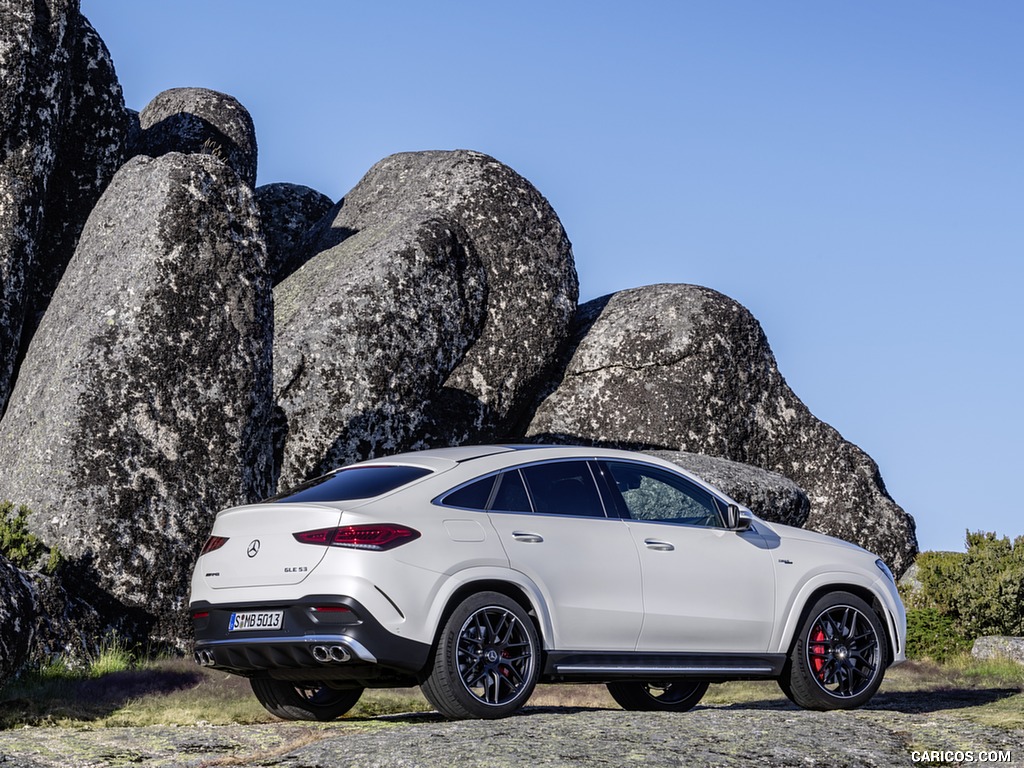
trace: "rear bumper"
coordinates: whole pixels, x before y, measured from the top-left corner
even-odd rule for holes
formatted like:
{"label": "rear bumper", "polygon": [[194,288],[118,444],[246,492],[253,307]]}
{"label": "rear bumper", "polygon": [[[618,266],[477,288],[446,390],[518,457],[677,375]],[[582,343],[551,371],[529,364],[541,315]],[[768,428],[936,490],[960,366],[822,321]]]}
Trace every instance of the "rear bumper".
{"label": "rear bumper", "polygon": [[[373,681],[377,684],[409,685],[420,681],[430,657],[430,646],[389,633],[356,599],[343,596],[310,595],[284,604],[272,601],[220,604],[198,601],[190,604],[190,616],[195,634],[195,659],[201,665],[248,677],[263,676],[291,680]],[[254,611],[283,611],[280,629],[270,630],[228,631],[231,614]]]}

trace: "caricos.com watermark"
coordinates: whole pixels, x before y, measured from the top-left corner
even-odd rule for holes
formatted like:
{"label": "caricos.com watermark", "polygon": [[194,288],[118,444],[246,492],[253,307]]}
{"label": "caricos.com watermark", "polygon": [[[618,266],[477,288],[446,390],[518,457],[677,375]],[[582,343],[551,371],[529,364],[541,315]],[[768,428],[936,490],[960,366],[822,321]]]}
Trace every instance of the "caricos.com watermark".
{"label": "caricos.com watermark", "polygon": [[1010,750],[919,750],[911,753],[912,762],[919,763],[955,764],[978,763],[1010,763],[1012,759]]}

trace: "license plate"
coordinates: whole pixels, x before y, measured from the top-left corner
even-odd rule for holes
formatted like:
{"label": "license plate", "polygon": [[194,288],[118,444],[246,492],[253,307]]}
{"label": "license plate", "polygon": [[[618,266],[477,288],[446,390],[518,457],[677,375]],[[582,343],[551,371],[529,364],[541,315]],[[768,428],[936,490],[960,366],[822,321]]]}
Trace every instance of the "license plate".
{"label": "license plate", "polygon": [[259,611],[255,612],[240,612],[231,614],[228,627],[228,632],[255,630],[276,630],[282,628],[283,620],[283,611]]}

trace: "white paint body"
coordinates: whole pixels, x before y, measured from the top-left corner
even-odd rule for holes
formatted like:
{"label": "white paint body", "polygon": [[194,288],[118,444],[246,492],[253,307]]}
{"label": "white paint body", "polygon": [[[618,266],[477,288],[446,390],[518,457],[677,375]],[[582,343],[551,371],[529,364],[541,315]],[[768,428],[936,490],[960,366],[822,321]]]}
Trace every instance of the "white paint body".
{"label": "white paint body", "polygon": [[[426,476],[374,499],[310,504],[266,503],[225,510],[218,515],[211,534],[229,538],[224,546],[199,558],[192,578],[192,600],[224,605],[266,601],[286,603],[312,595],[344,595],[359,601],[390,634],[432,645],[452,594],[474,582],[502,582],[519,590],[533,608],[545,651],[788,653],[808,598],[820,588],[855,586],[876,598],[893,645],[893,663],[905,660],[905,613],[894,584],[876,565],[876,556],[852,544],[808,531],[762,521],[741,507],[753,524],[745,531],[623,519],[465,510],[440,505],[438,497],[477,478],[512,467],[572,458],[640,462],[683,476],[728,505],[734,500],[671,463],[637,453],[580,447],[489,447],[432,450],[373,460],[364,464],[416,466],[431,470]],[[303,545],[292,534],[320,528],[376,522],[401,524],[419,531],[420,537],[387,552]],[[248,556],[257,539],[260,551]]]}

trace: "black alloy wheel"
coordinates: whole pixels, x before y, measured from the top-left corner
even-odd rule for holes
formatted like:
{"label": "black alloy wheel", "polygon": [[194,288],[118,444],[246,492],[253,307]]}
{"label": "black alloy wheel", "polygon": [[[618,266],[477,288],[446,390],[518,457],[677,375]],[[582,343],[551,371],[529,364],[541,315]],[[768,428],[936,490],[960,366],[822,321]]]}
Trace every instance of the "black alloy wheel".
{"label": "black alloy wheel", "polygon": [[422,687],[425,695],[441,714],[453,718],[494,718],[506,716],[522,706],[533,692],[538,674],[539,639],[533,622],[517,602],[500,593],[486,592],[469,597],[459,605],[448,620],[439,641],[432,671]]}
{"label": "black alloy wheel", "polygon": [[709,684],[701,681],[676,680],[660,682],[615,682],[607,684],[607,688],[612,697],[623,709],[635,711],[666,711],[681,712],[690,710],[700,701],[706,692]]}
{"label": "black alloy wheel", "polygon": [[353,708],[363,694],[363,688],[334,689],[322,683],[296,683],[268,678],[250,678],[250,685],[259,702],[274,716],[287,720],[304,720],[327,721],[333,720],[345,714]]}
{"label": "black alloy wheel", "polygon": [[852,593],[839,592],[821,597],[811,609],[799,632],[788,662],[788,679],[779,683],[783,690],[800,707],[819,710],[855,708],[867,702],[877,690],[883,678],[886,659],[885,632],[877,613],[864,601]]}

